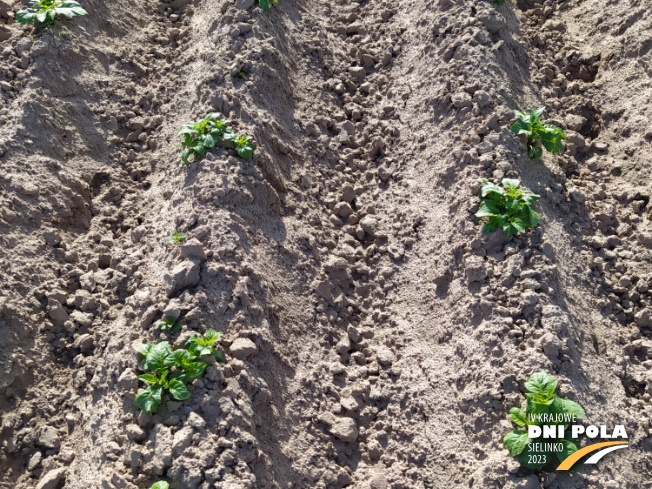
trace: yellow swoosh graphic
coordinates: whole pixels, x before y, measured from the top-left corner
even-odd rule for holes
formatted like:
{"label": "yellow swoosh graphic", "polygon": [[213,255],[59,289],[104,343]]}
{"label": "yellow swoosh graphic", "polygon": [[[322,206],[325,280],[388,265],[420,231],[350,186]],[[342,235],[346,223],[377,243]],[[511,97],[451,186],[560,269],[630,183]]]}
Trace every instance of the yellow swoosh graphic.
{"label": "yellow swoosh graphic", "polygon": [[625,441],[619,442],[604,442],[590,445],[583,448],[575,452],[564,460],[558,467],[556,470],[569,470],[579,459],[588,454],[592,452],[600,449],[606,447],[616,445],[626,445],[629,443]]}

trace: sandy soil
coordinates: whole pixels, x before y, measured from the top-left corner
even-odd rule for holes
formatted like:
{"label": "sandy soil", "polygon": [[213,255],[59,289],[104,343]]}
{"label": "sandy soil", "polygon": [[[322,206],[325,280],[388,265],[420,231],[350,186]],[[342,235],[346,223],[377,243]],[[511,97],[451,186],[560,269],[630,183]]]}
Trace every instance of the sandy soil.
{"label": "sandy soil", "polygon": [[[0,0],[0,373],[0,489],[137,489],[168,479],[174,489],[316,488],[405,489],[412,488],[603,489],[652,487],[652,225],[649,206],[652,138],[652,4],[647,0],[516,0],[499,7],[489,0],[312,1],[280,0],[265,14],[250,0],[84,1],[89,14],[36,31],[12,21],[20,2]],[[522,469],[502,445],[509,408],[521,403],[523,382],[536,369],[556,376],[563,394],[583,404],[589,424],[626,425],[631,446],[574,475]],[[210,365],[184,402],[167,401],[150,417],[135,406],[140,344],[165,340],[180,346],[193,332],[223,331],[227,362]],[[513,176],[540,196],[541,225],[520,238],[481,233],[477,218],[479,181]],[[217,148],[187,170],[180,158],[178,127],[211,111],[226,113],[237,132],[252,134],[257,144],[253,160],[240,160],[229,148]],[[547,119],[565,129],[568,139],[565,152],[531,162],[521,141],[509,131],[513,109],[546,105]],[[171,313],[184,323],[180,333],[161,333],[157,322]],[[164,244],[173,231],[184,231],[189,239],[181,247]]]}

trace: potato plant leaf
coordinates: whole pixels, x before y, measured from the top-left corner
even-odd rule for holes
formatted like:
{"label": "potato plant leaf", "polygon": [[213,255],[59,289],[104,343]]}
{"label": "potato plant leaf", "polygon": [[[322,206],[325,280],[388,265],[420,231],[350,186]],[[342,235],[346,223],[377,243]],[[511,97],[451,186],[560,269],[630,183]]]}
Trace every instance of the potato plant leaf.
{"label": "potato plant leaf", "polygon": [[550,412],[553,414],[569,414],[572,416],[574,415],[577,420],[583,419],[585,416],[585,412],[581,406],[577,403],[568,399],[562,398],[555,395],[552,402],[550,406]]}
{"label": "potato plant leaf", "polygon": [[147,355],[144,367],[147,370],[165,370],[174,365],[174,357],[170,345],[166,342],[162,342],[153,346]]}
{"label": "potato plant leaf", "polygon": [[178,378],[175,378],[170,380],[168,388],[173,397],[177,400],[184,400],[190,398],[190,393],[187,388],[184,382]]}
{"label": "potato plant leaf", "polygon": [[519,408],[513,407],[510,409],[510,413],[509,418],[513,421],[518,425],[522,427],[527,425],[527,421],[526,414]]}
{"label": "potato plant leaf", "polygon": [[150,413],[155,410],[160,406],[162,398],[163,388],[161,385],[151,385],[136,395],[135,400],[136,405],[144,411]]}
{"label": "potato plant leaf", "polygon": [[165,481],[159,481],[152,485],[150,489],[169,489],[169,483]]}
{"label": "potato plant leaf", "polygon": [[531,440],[528,438],[528,434],[527,430],[513,430],[508,433],[504,438],[503,442],[505,446],[510,452],[511,456],[516,456],[523,452],[525,448]]}

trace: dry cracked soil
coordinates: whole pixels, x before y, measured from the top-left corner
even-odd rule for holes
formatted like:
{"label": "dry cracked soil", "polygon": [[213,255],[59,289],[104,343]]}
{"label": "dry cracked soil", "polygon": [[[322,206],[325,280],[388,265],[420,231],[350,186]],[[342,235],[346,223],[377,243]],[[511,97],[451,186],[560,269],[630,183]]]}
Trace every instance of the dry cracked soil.
{"label": "dry cracked soil", "polygon": [[[175,489],[430,489],[434,488],[523,489],[642,489],[652,487],[652,196],[652,1],[643,0],[519,0],[499,6],[489,0],[281,0],[264,13],[253,0],[85,0],[88,15],[35,30],[13,21],[21,1],[0,0],[0,489],[138,489],[164,479]],[[546,371],[559,380],[559,392],[583,405],[590,425],[626,425],[630,446],[576,473],[525,470],[506,451],[501,439],[512,426],[506,412],[523,402],[523,383],[533,371]],[[180,403],[166,396],[159,410],[148,416],[133,404],[143,366],[137,350],[147,342],[169,341],[175,347],[210,328],[223,332],[224,363],[214,362],[189,386],[191,397]],[[512,177],[542,197],[536,205],[542,223],[524,235],[483,234],[477,217],[481,178],[498,181]],[[255,137],[254,158],[243,161],[228,147],[217,147],[186,169],[180,158],[178,127],[215,110],[228,116],[235,131]],[[540,107],[567,135],[565,152],[532,161],[510,128],[514,108]],[[167,315],[181,321],[180,332],[162,332],[157,325]],[[175,230],[188,235],[182,244],[165,244]]]}

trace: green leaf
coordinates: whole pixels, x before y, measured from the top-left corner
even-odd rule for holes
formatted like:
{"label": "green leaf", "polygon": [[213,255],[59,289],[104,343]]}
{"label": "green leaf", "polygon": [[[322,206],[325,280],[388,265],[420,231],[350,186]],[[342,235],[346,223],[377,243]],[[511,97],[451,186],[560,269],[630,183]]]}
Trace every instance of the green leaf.
{"label": "green leaf", "polygon": [[509,414],[510,419],[520,426],[527,426],[527,418],[526,413],[521,410],[522,409],[513,406],[510,410],[510,416]]}
{"label": "green leaf", "polygon": [[175,366],[182,367],[192,361],[192,357],[191,353],[186,350],[181,349],[173,351],[173,355],[175,360]]}
{"label": "green leaf", "polygon": [[47,11],[39,11],[36,15],[36,20],[39,22],[43,22],[46,20],[47,16]]}
{"label": "green leaf", "polygon": [[191,154],[192,154],[192,150],[187,150],[182,153],[182,161],[187,165],[185,166],[190,166],[189,160],[188,159]]}
{"label": "green leaf", "polygon": [[172,379],[169,384],[169,390],[172,396],[177,400],[184,400],[190,398],[190,393],[187,388],[184,382],[178,379]]}
{"label": "green leaf", "polygon": [[179,375],[180,380],[182,378],[186,382],[198,377],[203,373],[207,365],[202,362],[192,362],[183,366],[183,373]]}
{"label": "green leaf", "polygon": [[566,458],[574,453],[578,450],[577,446],[574,442],[564,439],[557,441],[563,444],[563,450],[560,452],[556,452],[557,457],[559,462],[563,462]]}
{"label": "green leaf", "polygon": [[520,219],[517,218],[512,220],[510,224],[515,228],[516,228],[518,232],[523,233],[527,232],[526,231],[525,223]]}
{"label": "green leaf", "polygon": [[518,179],[514,179],[504,178],[502,181],[502,185],[507,188],[509,189],[518,190],[520,187],[520,182]]}
{"label": "green leaf", "polygon": [[510,223],[508,222],[502,226],[502,231],[508,236],[513,236],[517,234],[518,233],[518,229]]}
{"label": "green leaf", "polygon": [[146,370],[163,370],[173,366],[175,363],[174,355],[168,342],[160,342],[152,347],[147,356],[144,368]]}
{"label": "green leaf", "polygon": [[526,394],[527,399],[526,410],[527,414],[546,414],[550,412],[549,405],[553,403],[551,398],[549,401],[543,402],[538,402],[530,396],[536,396],[536,394],[531,394]]}
{"label": "green leaf", "polygon": [[184,135],[190,135],[195,134],[195,130],[194,126],[188,125],[183,125],[180,130],[178,134],[179,136]]}
{"label": "green leaf", "polygon": [[516,456],[523,452],[526,446],[530,443],[531,439],[528,436],[528,432],[525,430],[514,430],[507,433],[504,438],[503,442],[505,446],[509,451],[512,456]]}
{"label": "green leaf", "polygon": [[138,376],[138,379],[144,382],[151,384],[158,384],[159,380],[155,375],[149,374],[146,374]]}
{"label": "green leaf", "polygon": [[532,159],[536,159],[541,157],[543,153],[543,151],[541,147],[535,146],[531,146],[528,152],[528,156]]}
{"label": "green leaf", "polygon": [[155,410],[160,406],[163,387],[159,385],[150,385],[149,387],[142,391],[135,397],[135,401],[136,405],[144,411],[150,413]]}
{"label": "green leaf", "polygon": [[259,4],[260,8],[264,11],[268,11],[271,7],[270,1],[268,0],[259,0]]}
{"label": "green leaf", "polygon": [[551,397],[554,392],[557,386],[557,381],[550,376],[546,373],[542,372],[533,373],[525,384],[525,386],[530,392],[540,394],[546,394],[550,393]]}
{"label": "green leaf", "polygon": [[211,345],[217,342],[221,341],[222,332],[218,333],[213,329],[208,329],[210,330],[206,331],[203,337],[204,341],[206,345]]}
{"label": "green leaf", "polygon": [[215,359],[219,362],[222,363],[226,361],[224,354],[221,350],[215,350],[214,355]]}
{"label": "green leaf", "polygon": [[238,147],[237,146],[236,151],[239,156],[244,159],[248,159],[252,157],[253,155],[253,147],[250,145],[244,145],[246,146]]}
{"label": "green leaf", "polygon": [[201,356],[200,351],[199,351],[201,347],[198,343],[194,342],[187,342],[186,345],[188,349],[188,351],[191,355],[193,360]]}
{"label": "green leaf", "polygon": [[83,9],[79,3],[75,2],[64,2],[63,4],[55,9],[57,14],[73,17],[81,16],[89,14]]}
{"label": "green leaf", "polygon": [[519,119],[512,125],[510,129],[514,134],[519,135],[524,135],[531,136],[532,134],[531,128],[529,124],[525,121],[521,119]]}
{"label": "green leaf", "polygon": [[490,221],[486,223],[485,223],[482,228],[482,232],[487,233],[493,232],[497,230],[499,226],[494,222]]}
{"label": "green leaf", "polygon": [[555,395],[552,403],[550,406],[550,412],[554,414],[564,414],[575,415],[575,419],[578,420],[585,418],[585,412],[581,406],[577,403],[568,399],[562,398]]}
{"label": "green leaf", "polygon": [[159,481],[152,485],[150,489],[169,489],[169,483],[164,481]]}
{"label": "green leaf", "polygon": [[537,109],[533,109],[531,112],[532,119],[539,119],[541,115],[542,115],[546,108],[545,105],[544,107]]}
{"label": "green leaf", "polygon": [[148,353],[150,352],[154,345],[150,343],[147,343],[140,348],[139,352],[142,356],[147,357]]}
{"label": "green leaf", "polygon": [[495,193],[499,195],[499,196],[503,196],[505,193],[503,188],[491,182],[484,180],[482,182],[481,197],[487,197],[491,193]]}
{"label": "green leaf", "polygon": [[560,138],[550,139],[544,138],[542,135],[541,139],[541,143],[545,148],[545,149],[551,153],[558,153],[563,151],[564,147],[562,142]]}
{"label": "green leaf", "polygon": [[238,139],[238,136],[230,130],[228,130],[224,133],[223,138],[224,140],[235,143]]}
{"label": "green leaf", "polygon": [[498,215],[501,213],[495,203],[489,200],[486,200],[481,202],[479,209],[474,216],[479,217],[489,217]]}
{"label": "green leaf", "polygon": [[210,148],[214,147],[217,141],[217,139],[212,136],[211,133],[209,133],[203,136],[203,143],[206,148]]}
{"label": "green leaf", "polygon": [[529,213],[529,226],[533,227],[537,225],[540,221],[540,215],[536,212],[530,208]]}
{"label": "green leaf", "polygon": [[24,9],[17,12],[15,17],[18,22],[23,24],[32,23],[36,22],[36,11],[33,9]]}

